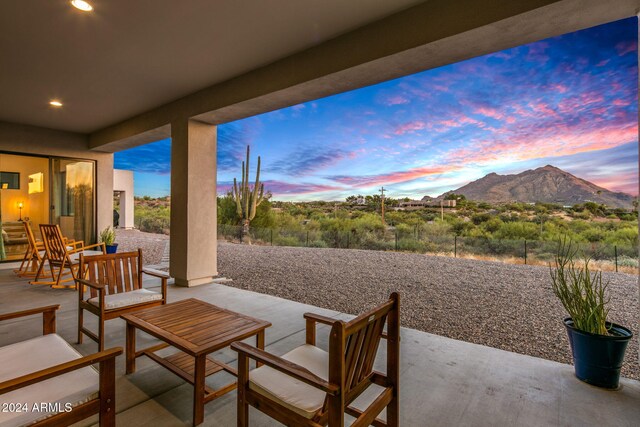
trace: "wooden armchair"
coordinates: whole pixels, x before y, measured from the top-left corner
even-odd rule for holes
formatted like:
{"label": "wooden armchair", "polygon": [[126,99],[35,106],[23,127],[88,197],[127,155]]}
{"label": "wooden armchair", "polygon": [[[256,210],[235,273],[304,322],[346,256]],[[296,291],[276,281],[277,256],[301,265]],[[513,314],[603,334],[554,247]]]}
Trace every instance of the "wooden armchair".
{"label": "wooden armchair", "polygon": [[[100,426],[105,427],[115,426],[115,358],[122,353],[122,348],[115,348],[84,357],[54,332],[56,328],[55,313],[60,305],[54,305],[14,313],[0,314],[0,321],[43,313],[43,336],[6,346],[0,348],[0,401],[20,405],[20,411],[0,411],[0,425],[67,426],[98,413]],[[90,366],[99,363],[99,373]]]}
{"label": "wooden armchair", "polygon": [[[248,404],[286,425],[343,427],[345,413],[357,418],[351,426],[399,426],[399,331],[399,295],[393,292],[389,301],[347,322],[308,313],[304,315],[306,322],[306,343],[281,357],[276,356],[244,343],[236,342],[230,346],[239,353],[238,366],[238,381],[237,426],[248,426]],[[369,407],[363,412],[350,404],[372,384],[380,386],[382,391]],[[316,322],[331,326],[328,353],[314,346]],[[373,367],[381,337],[387,339],[387,365],[385,374],[374,371]],[[249,372],[249,358],[265,365]],[[386,422],[376,417],[386,407]],[[388,332],[383,331],[386,322]]]}
{"label": "wooden armchair", "polygon": [[[146,270],[142,268],[142,251],[92,256],[80,255],[80,270],[84,275],[75,280],[79,286],[78,327],[78,343],[82,343],[84,334],[98,343],[100,352],[104,347],[104,325],[105,321],[119,317],[123,314],[145,308],[166,304],[168,274],[156,271]],[[99,317],[99,326],[98,335],[83,327],[83,313],[84,309]],[[161,293],[142,288],[143,278],[144,273],[161,279]]]}

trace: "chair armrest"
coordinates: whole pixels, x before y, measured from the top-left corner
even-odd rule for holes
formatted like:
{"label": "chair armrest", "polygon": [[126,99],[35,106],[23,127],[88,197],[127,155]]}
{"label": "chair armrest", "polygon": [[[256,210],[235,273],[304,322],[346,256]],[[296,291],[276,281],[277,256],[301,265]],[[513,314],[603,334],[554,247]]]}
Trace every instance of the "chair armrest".
{"label": "chair armrest", "polygon": [[104,284],[92,282],[88,280],[80,278],[76,278],[78,279],[75,279],[77,283],[82,284],[97,290],[102,290],[106,287],[105,286]]}
{"label": "chair armrest", "polygon": [[98,247],[102,247],[102,250],[103,254],[106,253],[106,249],[104,245],[104,243],[97,243],[92,245],[77,247],[75,248],[67,251],[68,254],[72,254],[79,253],[92,248]]}
{"label": "chair armrest", "polygon": [[310,345],[316,345],[316,323],[320,323],[331,326],[338,320],[329,317],[316,314],[312,313],[306,313],[302,316],[306,319],[306,343]]}
{"label": "chair armrest", "polygon": [[84,246],[84,241],[80,240],[77,241],[72,239],[71,240],[67,239],[66,244],[66,245],[74,247],[75,250]]}
{"label": "chair armrest", "polygon": [[106,246],[104,242],[100,242],[102,243],[98,243],[85,246],[83,245],[81,249],[82,251],[98,247],[101,247],[103,253],[106,253]]}
{"label": "chair armrest", "polygon": [[163,303],[167,303],[167,283],[170,276],[169,274],[164,272],[152,269],[142,268],[142,272],[148,275],[162,279],[161,280],[161,290],[163,298]]}
{"label": "chair armrest", "polygon": [[32,315],[42,313],[43,317],[43,335],[56,332],[56,323],[55,312],[61,307],[57,303],[56,305],[52,305],[15,312],[10,313],[0,314],[0,321],[23,317]]}
{"label": "chair armrest", "polygon": [[314,321],[314,322],[321,323],[332,326],[338,319],[336,319],[312,313],[306,313],[302,316],[307,320]]}
{"label": "chair armrest", "polygon": [[142,272],[148,275],[163,279],[169,279],[170,275],[167,273],[157,270],[155,270],[144,268],[143,267]]}
{"label": "chair armrest", "polygon": [[23,317],[35,314],[43,313],[48,312],[53,312],[53,313],[61,307],[57,304],[55,305],[45,306],[21,311],[8,313],[0,314],[0,321],[7,320],[15,318]]}
{"label": "chair armrest", "polygon": [[98,363],[104,362],[109,359],[114,359],[123,352],[122,348],[117,347],[57,365],[32,373],[25,375],[6,381],[0,383],[0,395],[52,378]]}
{"label": "chair armrest", "polygon": [[265,351],[241,342],[235,342],[230,345],[232,349],[271,368],[293,377],[325,392],[334,396],[339,391],[339,387],[324,380],[303,367],[280,357],[273,355]]}

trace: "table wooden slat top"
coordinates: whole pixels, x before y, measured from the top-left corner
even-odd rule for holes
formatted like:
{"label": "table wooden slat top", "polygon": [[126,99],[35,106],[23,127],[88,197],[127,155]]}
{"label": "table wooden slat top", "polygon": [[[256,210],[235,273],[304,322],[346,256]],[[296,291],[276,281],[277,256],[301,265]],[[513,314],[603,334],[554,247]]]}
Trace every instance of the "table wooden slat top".
{"label": "table wooden slat top", "polygon": [[184,352],[193,356],[211,352],[225,347],[234,342],[253,336],[258,332],[271,326],[270,322],[265,321],[221,308],[203,301],[192,298],[123,315],[122,318],[137,328],[165,341],[170,343]]}

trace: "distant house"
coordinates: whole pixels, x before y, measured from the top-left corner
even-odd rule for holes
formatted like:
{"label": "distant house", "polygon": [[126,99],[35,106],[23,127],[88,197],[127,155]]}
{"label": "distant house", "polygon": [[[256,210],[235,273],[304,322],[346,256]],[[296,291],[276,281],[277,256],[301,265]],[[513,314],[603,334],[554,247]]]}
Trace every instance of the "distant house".
{"label": "distant house", "polygon": [[365,205],[366,203],[366,201],[364,197],[363,196],[359,196],[358,198],[357,196],[356,203],[358,205]]}

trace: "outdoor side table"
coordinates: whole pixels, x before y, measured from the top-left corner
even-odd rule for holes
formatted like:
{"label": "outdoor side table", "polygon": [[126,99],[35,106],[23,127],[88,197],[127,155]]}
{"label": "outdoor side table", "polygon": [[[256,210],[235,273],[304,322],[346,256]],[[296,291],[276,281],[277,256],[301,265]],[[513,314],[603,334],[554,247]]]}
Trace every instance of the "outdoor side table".
{"label": "outdoor side table", "polygon": [[[197,299],[188,299],[177,302],[138,311],[121,316],[126,322],[126,374],[135,373],[135,358],[142,356],[147,356],[194,386],[193,419],[193,426],[201,424],[204,419],[204,404],[233,390],[238,386],[236,381],[214,391],[205,384],[205,378],[218,372],[225,371],[237,377],[237,369],[212,358],[209,354],[227,347],[233,342],[256,336],[256,346],[264,350],[265,330],[271,323],[218,307]],[[136,329],[142,330],[165,343],[136,351]],[[180,351],[168,356],[159,356],[154,352],[169,346],[174,347]]]}

